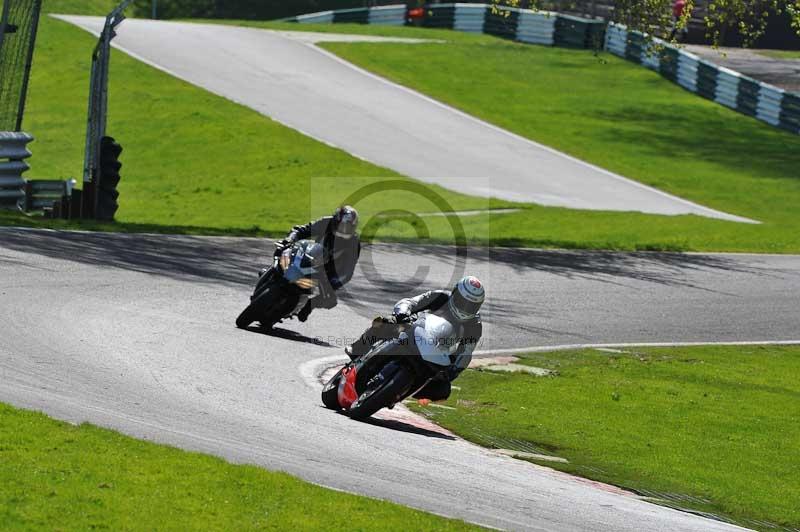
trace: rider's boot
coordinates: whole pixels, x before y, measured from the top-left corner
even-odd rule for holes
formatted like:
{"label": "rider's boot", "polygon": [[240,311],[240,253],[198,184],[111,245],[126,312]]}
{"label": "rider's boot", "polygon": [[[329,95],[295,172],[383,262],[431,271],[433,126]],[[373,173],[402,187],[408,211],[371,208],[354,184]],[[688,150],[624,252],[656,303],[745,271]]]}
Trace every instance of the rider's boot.
{"label": "rider's boot", "polygon": [[305,322],[313,309],[311,300],[310,299],[297,315],[299,322]]}

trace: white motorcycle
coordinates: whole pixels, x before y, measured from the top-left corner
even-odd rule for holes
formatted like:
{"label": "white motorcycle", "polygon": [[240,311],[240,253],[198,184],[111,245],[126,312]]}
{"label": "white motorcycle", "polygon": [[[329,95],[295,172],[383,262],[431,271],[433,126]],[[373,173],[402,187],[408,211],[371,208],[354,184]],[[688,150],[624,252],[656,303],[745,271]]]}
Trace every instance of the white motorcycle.
{"label": "white motorcycle", "polygon": [[445,376],[454,362],[459,341],[456,329],[451,322],[437,315],[426,312],[411,317],[410,322],[398,325],[399,332],[396,338],[376,342],[366,354],[349,363],[336,373],[323,388],[322,399],[325,406],[331,409],[344,411],[353,419],[365,419],[384,407],[389,408],[420,391],[433,379]]}

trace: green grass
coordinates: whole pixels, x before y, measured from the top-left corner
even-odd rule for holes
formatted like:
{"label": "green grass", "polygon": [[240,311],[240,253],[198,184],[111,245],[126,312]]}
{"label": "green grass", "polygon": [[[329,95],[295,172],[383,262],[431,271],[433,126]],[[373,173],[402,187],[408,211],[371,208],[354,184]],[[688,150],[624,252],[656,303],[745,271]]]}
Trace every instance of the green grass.
{"label": "green grass", "polygon": [[42,13],[72,14],[87,15],[107,15],[120,3],[119,0],[43,0]]}
{"label": "green grass", "polygon": [[16,409],[0,403],[0,520],[3,530],[78,530],[99,529],[122,530],[367,530],[379,523],[387,530],[464,530],[478,528],[387,502],[338,492],[304,482],[286,474],[267,471],[253,466],[233,465],[217,458],[138,440],[87,424],[76,426],[56,421],[40,414]]}
{"label": "green grass", "polygon": [[685,505],[730,516],[745,523],[754,518],[792,527],[800,526],[800,422],[800,347],[764,347],[713,347],[628,349],[629,353],[613,354],[592,350],[525,355],[520,363],[555,370],[555,376],[536,377],[521,373],[504,374],[468,369],[455,383],[460,387],[445,404],[455,410],[428,407],[421,409],[437,422],[467,438],[485,445],[489,440],[476,431],[500,438],[522,440],[569,460],[569,464],[545,463],[554,468],[633,489],[687,495],[707,499],[707,503]]}
{"label": "green grass", "polygon": [[800,60],[800,51],[796,50],[759,50],[758,53],[765,56],[774,58],[779,59],[795,59]]}
{"label": "green grass", "polygon": [[[523,45],[499,40],[420,45],[329,43],[323,46],[356,64],[425,93],[493,123],[607,169],[701,204],[765,222],[762,227],[726,226],[691,221],[675,224],[663,218],[651,228],[663,238],[658,226],[670,225],[691,249],[762,249],[767,241],[777,250],[795,248],[800,244],[800,219],[796,216],[800,193],[800,136],[784,132],[692,94],[647,69],[606,54],[599,58],[591,52]],[[629,227],[602,216],[610,227],[603,233],[631,241],[623,235]]]}
{"label": "green grass", "polygon": [[[357,25],[304,27],[268,22],[267,27],[372,33],[448,39],[448,44],[332,46],[339,53],[392,77],[408,76],[408,83],[419,88],[420,76],[429,76],[434,86],[463,93],[458,98],[475,99],[470,110],[490,120],[498,112],[505,127],[552,138],[551,144],[580,155],[603,155],[602,160],[584,157],[630,176],[712,206],[766,221],[759,227],[688,216],[670,217],[518,205],[522,212],[463,217],[461,221],[471,244],[608,249],[700,250],[800,252],[800,224],[793,210],[800,200],[800,179],[790,177],[798,161],[796,139],[684,93],[640,68],[620,62],[601,64],[589,53],[515,45],[486,36],[411,28],[383,28]],[[109,132],[124,145],[120,208],[117,225],[51,223],[7,213],[0,216],[0,225],[40,225],[133,231],[279,235],[292,225],[330,211],[360,186],[399,176],[304,136],[239,105],[205,92],[115,51],[111,71]],[[35,135],[29,178],[81,177],[89,58],[95,39],[75,26],[42,17],[24,128]],[[443,218],[405,219],[382,226],[376,235],[383,240],[415,240],[426,233],[433,242],[453,242],[449,221]],[[357,206],[366,216],[398,206],[421,213],[438,211],[437,205],[412,193],[383,193]],[[571,100],[564,83],[589,75],[595,88],[589,95],[606,101],[592,112],[614,115],[613,120],[590,115],[584,133],[576,113],[567,113],[571,101],[588,95],[582,86]],[[456,210],[512,206],[506,202],[467,197],[433,187]],[[677,129],[687,136],[666,159],[658,152],[675,139]],[[687,119],[670,118],[663,107],[672,101]],[[753,154],[752,158],[734,152],[737,159],[723,166],[724,154],[738,151]],[[641,103],[614,93],[640,91]],[[462,70],[468,56],[476,62],[475,74]],[[523,75],[510,72],[508,64],[533,69]],[[502,104],[480,95],[483,90],[495,91]],[[678,175],[699,167],[710,170],[705,175]],[[701,119],[710,123],[701,135],[693,130]],[[633,106],[625,120],[617,116],[625,109],[621,99]],[[540,90],[545,109],[529,100]],[[50,2],[50,9],[62,10],[71,4]],[[636,121],[633,116],[647,106],[649,114]],[[550,83],[566,94],[555,99]],[[653,142],[640,142],[655,129]],[[373,61],[366,58],[372,50],[380,52]],[[731,179],[721,179],[722,166]]]}
{"label": "green grass", "polygon": [[[118,219],[123,227],[142,225],[174,231],[182,227],[240,234],[283,233],[294,224],[331,210],[354,190],[385,178],[397,179],[395,172],[372,165],[307,137],[246,108],[192,86],[115,51],[111,71],[109,132],[123,143],[123,179],[119,187],[122,198]],[[95,39],[87,33],[60,21],[42,18],[24,129],[34,132],[32,169],[26,176],[37,178],[80,178],[82,173],[83,143],[89,59]],[[361,205],[366,213],[382,209],[392,196],[399,205],[412,205],[421,212],[437,210],[434,205],[409,192],[371,198]],[[445,195],[454,208],[481,209],[493,203],[485,199],[466,197],[433,186],[430,190]],[[8,223],[36,223],[7,214],[1,218]]]}

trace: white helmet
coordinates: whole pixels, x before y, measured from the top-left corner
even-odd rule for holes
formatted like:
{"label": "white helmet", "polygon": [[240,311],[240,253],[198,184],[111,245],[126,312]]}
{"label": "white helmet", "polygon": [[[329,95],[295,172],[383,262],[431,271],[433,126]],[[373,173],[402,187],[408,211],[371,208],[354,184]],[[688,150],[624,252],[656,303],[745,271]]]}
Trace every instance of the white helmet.
{"label": "white helmet", "polygon": [[485,291],[481,282],[478,278],[471,276],[466,276],[459,281],[453,289],[448,303],[450,312],[454,317],[461,321],[466,321],[475,317],[485,299]]}

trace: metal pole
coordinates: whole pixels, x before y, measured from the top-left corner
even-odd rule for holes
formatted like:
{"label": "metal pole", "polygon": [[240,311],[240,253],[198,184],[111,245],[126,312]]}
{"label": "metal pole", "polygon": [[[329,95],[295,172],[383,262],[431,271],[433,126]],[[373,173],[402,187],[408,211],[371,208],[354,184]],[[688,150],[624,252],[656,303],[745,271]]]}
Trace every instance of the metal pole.
{"label": "metal pole", "polygon": [[93,124],[94,112],[93,114],[96,85],[96,78],[99,44],[93,52],[90,76],[90,85],[88,106],[84,166],[84,174],[83,179],[84,183],[90,182],[92,178],[93,153],[93,141],[94,137]]}
{"label": "metal pole", "polygon": [[157,0],[152,0],[152,19],[157,19]]}

